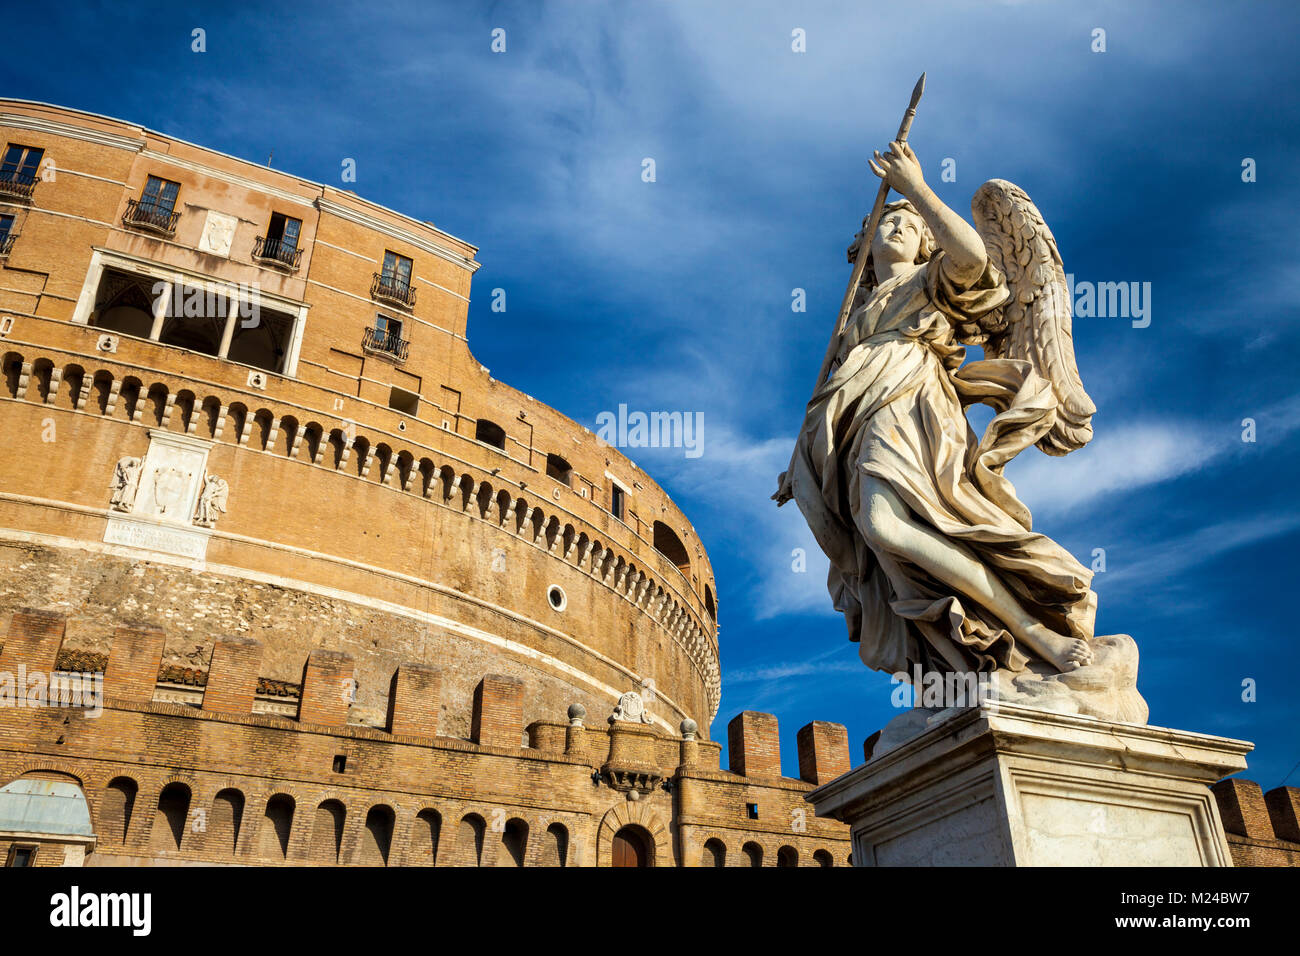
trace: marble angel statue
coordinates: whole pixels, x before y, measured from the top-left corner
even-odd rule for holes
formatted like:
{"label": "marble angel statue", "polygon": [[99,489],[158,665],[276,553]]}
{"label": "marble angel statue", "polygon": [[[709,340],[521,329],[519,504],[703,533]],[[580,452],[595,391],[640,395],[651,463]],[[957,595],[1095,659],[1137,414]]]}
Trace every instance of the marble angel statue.
{"label": "marble angel statue", "polygon": [[214,527],[220,515],[227,511],[229,487],[226,480],[215,475],[205,475],[194,518],[194,524],[204,527]]}
{"label": "marble angel statue", "polygon": [[[924,181],[921,165],[907,142],[896,141],[870,166],[903,199],[886,205],[874,236],[858,235],[848,254],[853,262],[863,241],[871,242],[863,280],[826,376],[810,399],[789,469],[779,477],[778,505],[794,498],[830,563],[828,588],[867,666],[889,672],[992,672],[1063,680],[1067,686],[1113,684],[1117,648],[1136,674],[1136,648],[1126,636],[1098,640],[1094,634],[1096,603],[1089,570],[1059,544],[1032,530],[1030,513],[1002,473],[1005,464],[1030,445],[1061,456],[1088,443],[1094,409],[1075,366],[1065,274],[1053,235],[1027,194],[1009,182],[994,179],[980,187],[972,202],[975,228],[942,203]],[[1133,688],[1127,704],[1100,707],[1109,716],[1145,721],[1145,707]],[[965,406],[981,401],[997,412],[981,437],[967,422]],[[982,344],[986,358],[963,364],[970,344]],[[1098,653],[1110,658],[1106,674],[1095,666]]]}
{"label": "marble angel statue", "polygon": [[141,459],[137,457],[125,457],[117,461],[110,489],[111,493],[110,510],[129,513],[132,509],[138,489],[141,469]]}

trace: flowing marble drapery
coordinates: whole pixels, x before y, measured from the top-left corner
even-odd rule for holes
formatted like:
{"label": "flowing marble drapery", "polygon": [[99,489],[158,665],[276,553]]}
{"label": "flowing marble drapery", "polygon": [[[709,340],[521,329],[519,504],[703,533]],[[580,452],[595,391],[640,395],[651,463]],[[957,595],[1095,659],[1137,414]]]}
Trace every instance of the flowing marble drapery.
{"label": "flowing marble drapery", "polygon": [[[1001,473],[1006,462],[1051,430],[1058,407],[1050,384],[1025,361],[1007,358],[979,360],[962,367],[966,350],[954,340],[953,326],[1003,305],[1009,294],[1002,276],[991,262],[976,282],[961,287],[951,279],[941,250],[929,260],[878,285],[850,318],[831,374],[810,399],[789,477],[795,500],[831,564],[827,586],[866,665],[897,673],[918,665],[927,670],[1024,669],[1032,654],[1019,646],[995,614],[896,554],[874,551],[865,528],[864,476],[886,481],[913,516],[994,571],[1031,616],[1061,635],[1092,639],[1096,605],[1089,571],[1057,543],[1032,531],[1030,514]],[[984,401],[997,413],[980,439],[966,421],[964,406]]]}

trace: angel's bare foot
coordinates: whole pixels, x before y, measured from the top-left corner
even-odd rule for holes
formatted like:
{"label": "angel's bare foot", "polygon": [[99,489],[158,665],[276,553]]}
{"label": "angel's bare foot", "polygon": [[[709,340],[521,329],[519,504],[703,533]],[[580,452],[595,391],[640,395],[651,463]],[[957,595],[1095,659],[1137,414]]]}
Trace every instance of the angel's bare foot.
{"label": "angel's bare foot", "polygon": [[1020,637],[1032,650],[1062,672],[1077,669],[1091,663],[1093,657],[1091,648],[1085,640],[1066,637],[1055,633],[1040,623],[1033,623],[1024,628]]}

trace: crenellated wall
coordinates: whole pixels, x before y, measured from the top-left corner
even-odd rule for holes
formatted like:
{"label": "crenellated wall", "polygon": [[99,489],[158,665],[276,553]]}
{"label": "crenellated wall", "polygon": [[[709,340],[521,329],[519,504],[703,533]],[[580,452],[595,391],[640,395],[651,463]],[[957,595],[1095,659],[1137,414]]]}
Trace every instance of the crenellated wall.
{"label": "crenellated wall", "polygon": [[1265,793],[1257,782],[1233,777],[1222,780],[1213,787],[1235,866],[1269,866],[1300,867],[1300,788],[1280,786]]}
{"label": "crenellated wall", "polygon": [[[611,865],[615,834],[634,833],[644,840],[652,865],[846,865],[847,828],[815,817],[802,799],[815,782],[782,778],[777,767],[746,774],[719,769],[719,744],[698,738],[691,720],[671,734],[653,724],[570,709],[568,719],[523,722],[527,684],[502,674],[484,673],[469,696],[448,698],[436,669],[403,663],[390,675],[385,726],[368,727],[349,722],[355,660],[344,652],[316,649],[301,662],[301,683],[281,688],[260,678],[264,645],[246,637],[219,642],[206,670],[181,676],[162,663],[165,635],[155,629],[124,626],[113,631],[107,654],[93,655],[64,648],[67,621],[62,615],[26,610],[13,613],[0,648],[0,671],[48,674],[73,666],[103,672],[103,707],[0,706],[0,786],[25,776],[71,781],[85,793],[95,834],[85,865],[289,864],[422,865]],[[848,748],[843,727],[818,722],[800,732],[802,775],[834,766]],[[52,865],[65,851],[60,841],[9,836],[0,841],[39,843],[38,865]],[[467,715],[468,739],[446,734],[449,716]],[[740,733],[737,754],[772,744]],[[763,716],[764,735],[777,732],[770,715]]]}

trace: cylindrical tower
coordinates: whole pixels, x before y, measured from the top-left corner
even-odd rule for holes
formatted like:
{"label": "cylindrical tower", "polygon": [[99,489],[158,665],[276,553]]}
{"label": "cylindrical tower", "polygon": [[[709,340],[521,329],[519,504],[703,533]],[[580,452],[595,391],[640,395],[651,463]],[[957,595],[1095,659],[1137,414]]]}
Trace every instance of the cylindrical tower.
{"label": "cylindrical tower", "polygon": [[440,734],[468,737],[474,686],[489,671],[523,682],[523,723],[554,718],[574,702],[606,715],[624,691],[641,690],[653,723],[671,733],[687,718],[707,729],[720,701],[715,591],[709,560],[689,522],[663,491],[622,454],[555,410],[493,379],[468,349],[466,322],[476,248],[437,229],[336,189],[217,153],[121,121],[46,105],[0,100],[0,132],[6,147],[0,179],[0,416],[7,447],[0,459],[0,614],[25,606],[67,615],[64,651],[98,653],[123,622],[166,631],[161,697],[187,702],[186,673],[204,671],[218,638],[254,637],[264,644],[257,709],[276,713],[276,694],[291,694],[311,650],[346,652],[355,660],[349,722],[383,726],[391,677],[401,663],[436,666],[442,675]]}

